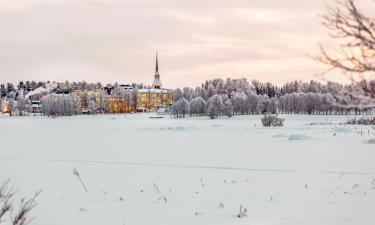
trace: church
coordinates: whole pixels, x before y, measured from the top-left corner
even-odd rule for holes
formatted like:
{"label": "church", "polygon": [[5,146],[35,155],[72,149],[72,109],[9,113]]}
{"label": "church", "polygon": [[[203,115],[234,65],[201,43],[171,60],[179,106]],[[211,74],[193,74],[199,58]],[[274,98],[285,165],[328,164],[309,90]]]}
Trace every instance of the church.
{"label": "church", "polygon": [[[98,110],[103,110],[102,108],[108,107],[108,111],[111,113],[121,113],[137,111],[153,111],[170,106],[172,103],[172,90],[164,89],[161,82],[159,70],[158,54],[156,52],[156,61],[155,72],[153,81],[152,86],[145,87],[137,90],[137,96],[135,104],[130,102],[130,94],[134,89],[134,87],[130,85],[118,85],[116,88],[123,90],[125,92],[115,92],[115,87],[108,85],[103,88],[105,94],[103,95],[101,91],[97,90],[91,91],[77,91],[76,93],[81,99],[81,112],[89,112],[89,99],[93,98],[101,108]],[[126,95],[122,95],[119,93],[129,93]]]}
{"label": "church", "polygon": [[172,95],[171,91],[162,87],[162,83],[160,77],[158,59],[158,54],[156,51],[156,61],[154,79],[152,85],[152,87],[148,88],[144,88],[139,90],[138,97],[137,110],[146,111],[153,111],[158,110],[158,109],[163,107],[167,107],[172,104],[173,100],[172,99]]}

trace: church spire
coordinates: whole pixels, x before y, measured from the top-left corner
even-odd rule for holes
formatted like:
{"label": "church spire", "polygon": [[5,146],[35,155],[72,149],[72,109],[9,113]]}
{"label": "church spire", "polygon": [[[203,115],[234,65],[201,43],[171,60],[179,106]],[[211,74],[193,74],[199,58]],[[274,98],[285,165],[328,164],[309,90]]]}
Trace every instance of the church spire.
{"label": "church spire", "polygon": [[159,71],[158,66],[158,51],[156,51],[156,66],[155,73],[158,73],[159,72],[158,69]]}
{"label": "church spire", "polygon": [[156,60],[155,73],[154,78],[153,85],[152,85],[154,89],[161,89],[162,85],[161,83],[159,70],[158,63],[158,53],[156,50]]}

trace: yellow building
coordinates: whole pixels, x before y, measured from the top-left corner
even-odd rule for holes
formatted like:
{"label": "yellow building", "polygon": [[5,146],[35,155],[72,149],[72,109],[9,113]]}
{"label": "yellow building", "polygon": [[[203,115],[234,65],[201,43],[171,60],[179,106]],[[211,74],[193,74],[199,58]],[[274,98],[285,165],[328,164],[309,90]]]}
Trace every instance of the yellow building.
{"label": "yellow building", "polygon": [[133,100],[131,101],[134,88],[129,85],[120,85],[116,87],[116,88],[120,89],[122,94],[116,94],[115,88],[109,84],[101,91],[78,91],[77,93],[81,98],[81,112],[90,112],[90,100],[95,99],[96,105],[97,110],[100,112],[104,111],[112,113],[120,113],[138,111],[154,111],[160,108],[167,107],[172,104],[172,94],[171,90],[165,89],[162,88],[162,84],[160,79],[160,75],[158,65],[158,56],[156,52],[156,65],[154,78],[153,82],[152,87],[139,89],[137,95],[136,102]]}
{"label": "yellow building", "polygon": [[11,113],[11,109],[8,101],[4,99],[1,101],[1,111],[3,114],[6,113]]}
{"label": "yellow building", "polygon": [[100,98],[96,98],[96,100],[99,104],[98,110],[100,111],[104,109],[108,109],[110,113],[123,113],[130,112],[134,111],[134,107],[131,106],[129,98],[116,97],[108,96],[109,97]]}
{"label": "yellow building", "polygon": [[165,89],[164,89],[145,88],[147,89],[140,89],[138,94],[137,109],[139,110],[148,111],[152,111],[156,110],[160,108],[167,107],[171,104],[172,104],[172,95],[170,91]]}

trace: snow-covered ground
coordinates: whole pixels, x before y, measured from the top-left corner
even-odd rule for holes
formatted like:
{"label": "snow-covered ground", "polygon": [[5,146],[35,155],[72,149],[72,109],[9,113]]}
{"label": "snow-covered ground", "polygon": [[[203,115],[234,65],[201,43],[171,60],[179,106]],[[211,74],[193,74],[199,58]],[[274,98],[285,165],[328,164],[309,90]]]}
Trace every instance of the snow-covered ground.
{"label": "snow-covered ground", "polygon": [[[347,120],[348,116],[281,115],[287,120],[283,128],[262,128],[259,116],[248,116],[210,120],[206,118],[195,118],[177,119],[171,118],[149,119],[152,114],[81,116],[62,118],[32,117],[13,117],[0,116],[0,180],[11,179],[12,183],[19,188],[18,196],[30,196],[37,190],[42,189],[37,206],[32,212],[36,217],[31,225],[117,225],[148,225],[152,224],[169,225],[224,225],[233,224],[280,225],[284,224],[337,225],[373,225],[375,221],[375,191],[372,181],[375,176],[375,145],[365,142],[375,136],[374,131],[369,131],[370,127],[338,125]],[[77,177],[72,173],[76,167],[88,190],[86,194]],[[247,217],[236,218],[241,205],[248,210]]]}

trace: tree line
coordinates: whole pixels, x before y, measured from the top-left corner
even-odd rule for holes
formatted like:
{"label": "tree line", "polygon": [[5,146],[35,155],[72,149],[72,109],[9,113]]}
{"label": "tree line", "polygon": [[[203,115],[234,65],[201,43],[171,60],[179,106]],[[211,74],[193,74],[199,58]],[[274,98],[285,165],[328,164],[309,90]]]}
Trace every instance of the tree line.
{"label": "tree line", "polygon": [[[364,81],[358,82],[354,84],[344,86],[337,83],[330,82],[323,84],[315,81],[307,82],[301,82],[297,81],[287,83],[280,88],[269,83],[262,83],[255,80],[249,82],[245,79],[227,79],[226,81],[219,79],[211,80],[204,82],[201,86],[194,89],[187,87],[181,89],[177,88],[173,93],[173,104],[171,108],[171,112],[175,117],[196,116],[207,116],[214,118],[221,116],[261,114],[291,113],[302,114],[353,114],[371,113],[375,108],[372,104],[367,104],[344,90],[358,88],[363,89]],[[375,81],[369,81],[365,86],[375,88]]]}

